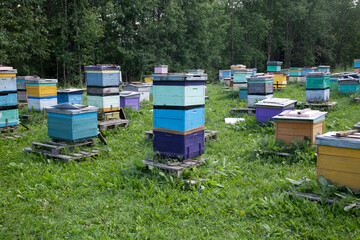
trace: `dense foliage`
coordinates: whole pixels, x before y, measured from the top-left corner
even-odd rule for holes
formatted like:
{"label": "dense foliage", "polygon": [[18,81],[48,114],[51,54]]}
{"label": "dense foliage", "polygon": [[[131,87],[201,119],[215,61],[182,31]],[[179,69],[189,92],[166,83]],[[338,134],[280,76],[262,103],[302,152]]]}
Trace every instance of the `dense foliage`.
{"label": "dense foliage", "polygon": [[190,68],[204,68],[209,73],[215,75],[218,69],[228,68],[230,64],[242,63],[263,71],[267,60],[284,60],[284,67],[295,66],[309,66],[323,64],[338,66],[350,65],[353,59],[360,56],[360,21],[358,17],[360,8],[356,1],[349,0],[213,0],[27,0],[9,0],[0,2],[0,63],[15,66],[21,75],[37,74],[44,77],[54,77],[60,79],[63,85],[80,84],[83,80],[82,70],[84,65],[96,63],[115,63],[122,66],[125,80],[139,80],[141,75],[151,73],[154,64],[168,64],[172,72],[186,70]]}

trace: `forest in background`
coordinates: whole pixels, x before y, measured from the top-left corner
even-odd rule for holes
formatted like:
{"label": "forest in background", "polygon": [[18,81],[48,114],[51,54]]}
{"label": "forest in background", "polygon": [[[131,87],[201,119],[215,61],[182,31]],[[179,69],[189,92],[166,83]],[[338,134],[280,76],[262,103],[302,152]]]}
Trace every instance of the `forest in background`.
{"label": "forest in background", "polygon": [[84,80],[83,66],[100,63],[113,63],[122,66],[123,81],[140,81],[142,74],[152,74],[154,65],[163,64],[169,65],[169,72],[177,72],[199,68],[204,69],[213,77],[217,74],[219,69],[228,69],[231,64],[244,64],[250,67],[256,67],[260,72],[265,70],[267,60],[279,60],[284,62],[283,68],[309,66],[324,64],[334,67],[344,67],[352,64],[354,58],[360,58],[360,5],[352,0],[171,0],[1,0],[0,4],[0,64],[12,66],[18,70],[18,75],[36,75],[49,78],[58,78],[61,85],[80,85]]}

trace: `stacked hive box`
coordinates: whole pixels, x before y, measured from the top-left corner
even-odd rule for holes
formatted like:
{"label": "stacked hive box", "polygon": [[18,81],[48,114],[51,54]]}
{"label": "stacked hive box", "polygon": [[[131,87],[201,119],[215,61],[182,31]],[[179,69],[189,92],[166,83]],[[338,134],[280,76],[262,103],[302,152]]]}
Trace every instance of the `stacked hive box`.
{"label": "stacked hive box", "polygon": [[302,69],[297,67],[290,67],[289,76],[289,82],[301,82],[301,79]]}
{"label": "stacked hive box", "polygon": [[19,102],[25,102],[27,101],[26,86],[26,80],[35,79],[39,79],[39,77],[37,76],[18,76],[16,77],[17,91],[17,98]]}
{"label": "stacked hive box", "polygon": [[235,70],[244,69],[246,68],[246,66],[241,64],[235,64],[237,65],[232,65],[230,66],[231,70],[231,75],[233,76]]}
{"label": "stacked hive box", "polygon": [[281,71],[281,67],[283,63],[284,62],[278,61],[268,61],[267,64],[267,72],[270,73],[280,73]]}
{"label": "stacked hive box", "polygon": [[15,126],[19,124],[19,117],[17,101],[17,95],[16,76],[17,70],[10,67],[4,66],[0,66],[0,128],[12,126]]}
{"label": "stacked hive box", "polygon": [[273,118],[275,122],[276,132],[276,140],[281,140],[288,144],[292,143],[294,141],[301,141],[306,138],[309,139],[313,144],[317,135],[323,134],[324,130],[324,124],[326,112],[322,112],[309,109],[303,109],[305,110],[285,111],[274,117]]}
{"label": "stacked hive box", "polygon": [[57,79],[28,79],[24,82],[26,82],[27,100],[28,104],[28,108],[29,110],[33,109],[36,111],[41,111],[46,108],[49,107],[53,106],[57,104]]}
{"label": "stacked hive box", "polygon": [[248,107],[254,107],[256,102],[266,99],[272,98],[273,96],[273,77],[272,75],[268,75],[262,74],[263,75],[258,74],[248,78],[248,84],[247,82],[248,87],[247,91],[248,99]]}
{"label": "stacked hive box", "polygon": [[360,59],[355,59],[354,62],[354,72],[359,72],[360,68]]}
{"label": "stacked hive box", "polygon": [[344,185],[358,191],[360,190],[360,139],[356,135],[345,137],[337,137],[335,132],[329,132],[327,133],[316,137],[317,151],[317,178],[323,176],[334,184],[339,185]]}
{"label": "stacked hive box", "polygon": [[334,90],[338,90],[338,80],[341,76],[341,74],[339,73],[335,73],[337,74],[332,74],[330,77],[330,91]]}
{"label": "stacked hive box", "polygon": [[79,141],[93,138],[97,136],[98,130],[97,131],[98,125],[97,114],[98,108],[93,106],[73,105],[69,103],[63,103],[52,107],[46,108],[47,115],[48,132],[48,136],[52,139],[56,140],[75,141]]}
{"label": "stacked hive box", "polygon": [[343,94],[352,93],[359,93],[360,91],[359,79],[348,77],[346,78],[339,78],[338,81],[338,87],[339,93]]}
{"label": "stacked hive box", "polygon": [[253,70],[251,69],[235,69],[233,72],[233,87],[234,91],[239,91],[239,98],[240,100],[245,99],[247,99],[247,78],[252,76]]}
{"label": "stacked hive box", "polygon": [[287,81],[288,73],[273,73],[274,77],[273,83],[273,87],[276,89],[281,89],[286,87],[287,83]]}
{"label": "stacked hive box", "polygon": [[204,152],[204,123],[205,85],[207,78],[206,74],[180,74],[158,75],[153,75],[154,87],[154,101],[153,99],[154,107],[153,115],[154,129],[154,152],[159,152],[162,156],[181,159],[187,159],[202,155]]}
{"label": "stacked hive box", "polygon": [[77,104],[82,105],[83,103],[83,94],[84,90],[82,89],[65,89],[61,90],[58,90],[57,93],[57,103],[59,104],[64,103]]}
{"label": "stacked hive box", "polygon": [[330,73],[330,66],[323,65],[319,65],[317,70],[319,71],[317,72],[321,72]]}
{"label": "stacked hive box", "polygon": [[123,86],[123,90],[129,92],[135,92],[140,94],[140,102],[144,100],[149,101],[150,99],[150,91],[152,86],[147,84],[131,84]]}
{"label": "stacked hive box", "polygon": [[322,72],[311,72],[307,74],[306,81],[306,101],[311,102],[317,102],[328,101],[330,96],[330,78],[329,74]]}
{"label": "stacked hive box", "polygon": [[105,119],[109,116],[117,115],[120,108],[119,88],[121,77],[120,66],[114,65],[98,65],[94,66],[87,66],[84,68],[86,72],[87,94],[87,104],[93,106],[99,107],[99,119]]}
{"label": "stacked hive box", "polygon": [[267,121],[273,121],[273,117],[277,115],[286,110],[293,110],[297,102],[296,100],[292,100],[283,98],[273,98],[271,99],[267,99],[256,103],[256,115],[257,121],[263,123],[267,123]]}

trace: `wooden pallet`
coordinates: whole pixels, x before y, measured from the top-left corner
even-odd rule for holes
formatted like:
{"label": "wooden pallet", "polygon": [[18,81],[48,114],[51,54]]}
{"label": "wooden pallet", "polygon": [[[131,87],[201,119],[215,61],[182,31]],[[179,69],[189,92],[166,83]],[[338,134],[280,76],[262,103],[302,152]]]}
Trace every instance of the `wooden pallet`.
{"label": "wooden pallet", "polygon": [[103,121],[115,119],[121,119],[125,120],[127,119],[126,116],[125,112],[123,108],[119,108],[121,109],[117,111],[113,111],[112,113],[119,113],[119,117],[118,118],[114,118],[110,116],[105,116],[108,114],[103,112],[98,112],[98,117],[99,121]]}
{"label": "wooden pallet", "polygon": [[234,108],[230,110],[231,115],[238,114],[242,114],[255,115],[256,113],[256,109],[254,108]]}
{"label": "wooden pallet", "polygon": [[14,132],[15,131],[19,129],[19,126],[17,125],[13,126],[0,127],[0,133]]}
{"label": "wooden pallet", "polygon": [[[316,108],[323,108],[330,109],[334,107],[336,104],[337,106],[337,102],[333,102],[319,103],[311,103],[307,102],[303,105],[305,105],[305,107]],[[298,103],[298,105],[300,105],[303,103]]]}
{"label": "wooden pallet", "polygon": [[124,119],[110,119],[112,120],[108,120],[102,121],[98,123],[98,127],[100,131],[111,131],[112,129],[116,129],[120,127],[123,128],[127,128],[129,125],[129,121]]}
{"label": "wooden pallet", "polygon": [[93,145],[93,140],[86,140],[81,142],[69,143],[62,141],[48,141],[44,143],[33,142],[31,148],[25,148],[24,150],[25,152],[38,154],[44,156],[44,158],[52,158],[60,160],[67,162],[85,160],[89,160],[95,158],[98,154],[99,150],[93,150],[90,152],[80,150],[77,152],[73,152],[68,154],[64,154],[61,152],[65,150],[70,151],[70,150],[74,151],[75,148],[89,147],[89,146]]}
{"label": "wooden pallet", "polygon": [[2,136],[1,135],[0,140],[2,141],[11,140],[15,140],[13,139],[24,137],[20,135],[18,135],[14,134],[16,135]]}
{"label": "wooden pallet", "polygon": [[221,92],[232,92],[233,90],[233,88],[229,87],[222,87],[221,90]]}
{"label": "wooden pallet", "polygon": [[206,130],[205,133],[205,142],[210,141],[218,141],[219,132],[218,131],[214,131]]}
{"label": "wooden pallet", "polygon": [[190,159],[186,160],[177,162],[159,163],[155,162],[151,159],[147,160],[142,160],[143,163],[147,166],[152,166],[160,169],[165,170],[173,174],[176,174],[178,178],[182,178],[181,177],[182,172],[186,169],[190,169],[193,170],[197,168],[199,166],[203,164],[204,164],[207,159],[203,158],[199,160]]}

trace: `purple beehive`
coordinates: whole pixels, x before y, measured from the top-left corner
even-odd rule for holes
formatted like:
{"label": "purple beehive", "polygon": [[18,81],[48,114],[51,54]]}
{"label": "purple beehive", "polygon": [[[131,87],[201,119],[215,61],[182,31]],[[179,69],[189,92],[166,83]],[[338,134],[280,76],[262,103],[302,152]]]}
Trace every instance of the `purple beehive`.
{"label": "purple beehive", "polygon": [[258,122],[263,123],[267,123],[267,121],[273,121],[273,117],[277,115],[286,110],[293,110],[297,102],[296,100],[292,100],[283,98],[273,98],[271,99],[266,99],[262,101],[257,102],[256,105],[256,118]]}
{"label": "purple beehive", "polygon": [[140,106],[140,93],[138,92],[123,91],[125,92],[120,92],[120,107],[125,108],[132,108],[135,110],[139,110]]}

